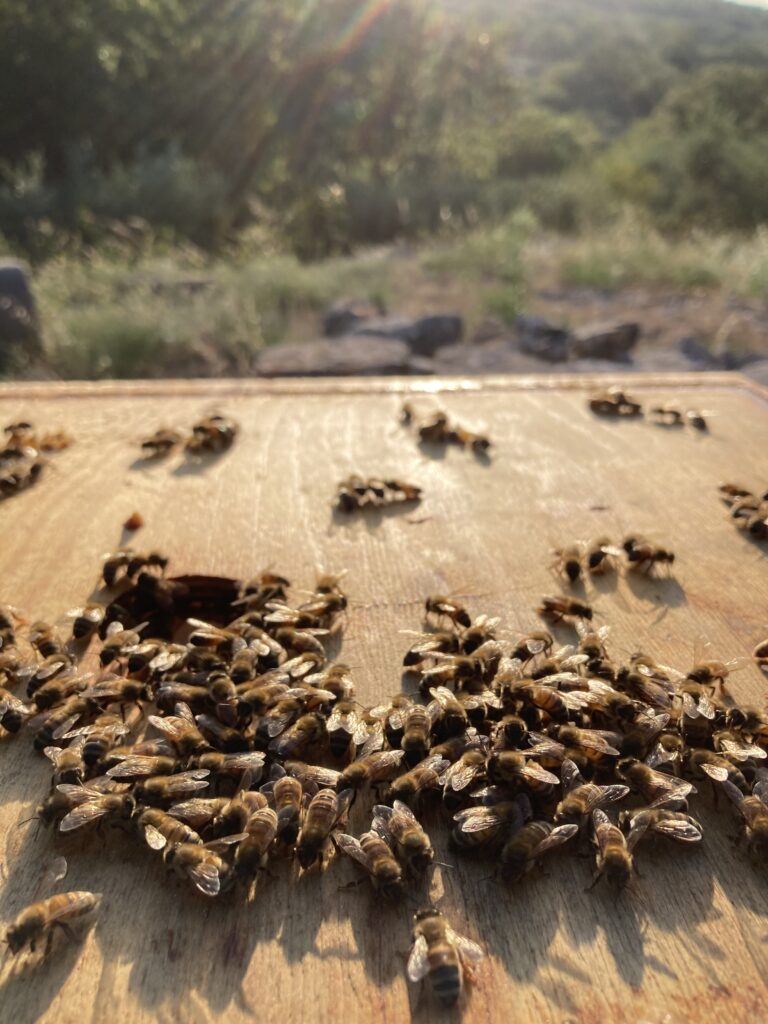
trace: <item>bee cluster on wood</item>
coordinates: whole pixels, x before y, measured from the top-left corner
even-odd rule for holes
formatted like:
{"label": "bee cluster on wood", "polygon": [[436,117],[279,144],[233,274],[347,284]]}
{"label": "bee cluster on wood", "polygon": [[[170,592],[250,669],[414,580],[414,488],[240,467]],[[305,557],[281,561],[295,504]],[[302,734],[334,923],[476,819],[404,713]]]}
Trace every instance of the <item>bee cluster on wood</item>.
{"label": "bee cluster on wood", "polygon": [[[593,394],[588,401],[589,408],[594,414],[608,418],[641,418],[645,415],[642,403],[628,394],[621,388],[613,386]],[[670,403],[652,406],[648,410],[651,422],[659,426],[670,427],[681,427],[688,426],[698,431],[706,433],[710,428],[704,413],[696,409],[682,409]]]}
{"label": "bee cluster on wood", "polygon": [[186,452],[194,455],[219,454],[232,446],[239,431],[239,426],[234,420],[218,413],[212,413],[203,417],[194,424],[186,437],[174,428],[162,427],[141,441],[142,454],[147,459],[159,460],[164,459],[183,446]]}
{"label": "bee cluster on wood", "polygon": [[363,478],[356,475],[352,475],[338,485],[336,497],[336,506],[340,511],[348,513],[368,507],[381,507],[398,504],[418,503],[421,499],[421,488],[398,479]]}
{"label": "bee cluster on wood", "polygon": [[[632,882],[639,842],[660,835],[683,847],[702,840],[703,828],[688,803],[704,783],[728,797],[753,856],[768,859],[768,715],[730,700],[724,684],[738,663],[719,661],[702,647],[687,670],[679,671],[638,653],[618,664],[608,651],[609,627],[593,628],[584,609],[555,609],[577,617],[575,644],[558,647],[547,630],[511,638],[486,614],[475,618],[452,597],[433,595],[425,601],[425,623],[403,656],[403,669],[413,688],[370,708],[357,703],[351,669],[327,659],[326,644],[340,630],[347,605],[340,575],[321,574],[306,601],[291,602],[288,579],[269,571],[246,583],[208,576],[169,576],[166,556],[121,549],[104,560],[102,581],[116,595],[109,604],[72,609],[70,637],[41,621],[23,626],[13,609],[0,614],[0,724],[8,733],[26,733],[52,766],[51,788],[36,810],[37,819],[63,834],[116,823],[199,893],[214,898],[231,891],[253,899],[270,863],[289,858],[300,873],[321,870],[336,852],[354,862],[384,899],[398,901],[427,881],[436,857],[424,817],[442,816],[455,854],[488,858],[500,882],[512,886],[557,849],[593,840],[595,885],[602,877],[618,891]],[[412,982],[428,977],[439,1002],[453,1005],[484,951],[452,929],[441,913],[430,906],[416,914],[407,973]],[[94,918],[100,894],[73,892],[49,897],[22,912],[7,932],[13,952]],[[98,642],[99,672],[84,672],[79,663],[91,642]],[[350,808],[356,800],[368,823],[356,836],[350,829]],[[768,659],[768,640],[754,652]],[[24,685],[26,699],[11,692]]]}
{"label": "bee cluster on wood", "polygon": [[748,535],[752,540],[759,541],[768,540],[768,490],[759,495],[753,493],[743,486],[731,483],[721,483],[719,487],[719,491],[729,510],[729,517],[736,527]]}
{"label": "bee cluster on wood", "polygon": [[10,424],[4,428],[5,439],[4,446],[0,453],[0,500],[14,496],[37,482],[43,473],[48,463],[46,455],[69,447],[72,443],[72,438],[63,431],[58,431],[38,434],[31,423],[24,421]]}
{"label": "bee cluster on wood", "polygon": [[449,444],[468,449],[476,455],[486,455],[491,447],[491,441],[487,436],[471,431],[450,420],[447,414],[440,409],[419,418],[410,403],[404,403],[402,407],[400,421],[403,426],[409,427],[414,426],[417,432],[420,443],[427,444],[447,445]]}

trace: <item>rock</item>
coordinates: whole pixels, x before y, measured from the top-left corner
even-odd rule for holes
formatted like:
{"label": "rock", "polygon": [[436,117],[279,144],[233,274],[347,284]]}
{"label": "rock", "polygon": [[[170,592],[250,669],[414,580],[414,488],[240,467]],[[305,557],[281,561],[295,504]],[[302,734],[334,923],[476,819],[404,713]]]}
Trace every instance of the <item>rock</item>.
{"label": "rock", "polygon": [[334,303],[324,314],[322,324],[323,334],[327,337],[337,337],[349,333],[354,330],[366,321],[383,315],[384,311],[381,307],[360,299],[343,299]]}
{"label": "rock", "polygon": [[406,343],[415,354],[423,356],[431,356],[441,347],[454,344],[461,340],[464,332],[464,325],[461,317],[453,314],[435,314],[416,319],[398,318],[384,318],[366,322],[355,331],[358,336],[374,336],[400,340]]}
{"label": "rock", "polygon": [[28,280],[28,270],[23,264],[10,261],[1,261],[0,266],[0,365],[7,361],[12,352],[22,352],[29,355],[42,355],[42,349],[35,306]]}
{"label": "rock", "polygon": [[554,326],[542,317],[528,314],[519,314],[514,321],[518,336],[519,347],[526,353],[549,362],[560,362],[568,359],[571,342],[571,336],[568,331]]}
{"label": "rock", "polygon": [[631,352],[636,345],[640,335],[640,325],[635,322],[617,323],[607,323],[591,324],[578,329],[575,333],[572,346],[572,352],[574,356],[624,362],[629,361]]}
{"label": "rock", "polygon": [[502,338],[508,335],[508,328],[500,319],[490,316],[486,316],[478,325],[469,339],[472,344],[482,344]]}
{"label": "rock", "polygon": [[521,351],[515,339],[496,339],[480,345],[471,345],[461,344],[443,347],[435,354],[434,361],[435,372],[442,374],[520,373],[535,373],[548,372],[551,364]]}
{"label": "rock", "polygon": [[414,358],[407,344],[398,339],[363,337],[356,335],[347,335],[334,339],[321,339],[304,342],[277,344],[262,351],[256,359],[256,374],[269,377],[292,376],[332,376],[404,374],[432,372],[432,364],[427,360]]}
{"label": "rock", "polygon": [[744,367],[744,371],[747,376],[768,388],[768,359],[764,358],[749,363]]}
{"label": "rock", "polygon": [[677,344],[677,351],[692,363],[690,368],[698,370],[719,369],[723,366],[722,361],[715,356],[706,345],[693,336],[688,336],[681,339]]}

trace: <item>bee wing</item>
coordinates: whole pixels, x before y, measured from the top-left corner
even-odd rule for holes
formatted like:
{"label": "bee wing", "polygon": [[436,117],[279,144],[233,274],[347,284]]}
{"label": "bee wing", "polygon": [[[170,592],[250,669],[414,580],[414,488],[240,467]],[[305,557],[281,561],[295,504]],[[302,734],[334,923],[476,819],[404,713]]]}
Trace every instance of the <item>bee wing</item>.
{"label": "bee wing", "polygon": [[173,741],[179,738],[183,733],[185,725],[184,720],[176,716],[168,716],[162,717],[155,715],[148,715],[148,722],[150,724],[170,738]]}
{"label": "bee wing", "polygon": [[448,927],[446,931],[447,937],[455,947],[461,959],[474,963],[479,961],[486,956],[485,951],[476,943],[458,934]]}
{"label": "bee wing", "polygon": [[106,774],[111,778],[123,778],[149,776],[153,774],[156,758],[148,756],[136,755],[128,755],[121,759],[119,763],[109,768]]}
{"label": "bee wing", "polygon": [[415,940],[408,959],[406,971],[410,981],[415,983],[420,981],[429,973],[428,946],[426,939],[423,935],[419,935]]}
{"label": "bee wing", "polygon": [[99,800],[91,799],[80,804],[66,815],[59,824],[59,832],[65,832],[75,830],[100,819],[108,813],[109,807]]}
{"label": "bee wing", "polygon": [[742,761],[752,758],[760,760],[764,759],[768,757],[768,753],[761,747],[741,741],[721,738],[718,743],[724,753],[737,760]]}
{"label": "bee wing", "polygon": [[[158,672],[162,673],[171,669],[184,657],[184,653],[171,649],[161,651],[149,661],[149,668],[153,673]],[[146,646],[155,646],[150,644]]]}
{"label": "bee wing", "polygon": [[[528,652],[532,657],[542,653],[545,649],[547,645],[546,640],[539,638],[535,639],[529,638],[525,641],[525,646]],[[582,623],[578,622],[577,628]]]}
{"label": "bee wing", "polygon": [[648,830],[649,824],[647,815],[641,813],[635,815],[631,820],[630,828],[626,837],[627,850],[631,853]]}
{"label": "bee wing", "polygon": [[172,816],[189,824],[193,827],[200,827],[211,820],[214,815],[215,809],[206,798],[193,798],[189,800],[174,804],[170,807],[167,813]]}
{"label": "bee wing", "polygon": [[453,692],[445,686],[434,687],[429,689],[430,694],[436,701],[440,708],[444,709],[451,706],[456,703],[456,698]]}
{"label": "bee wing", "polygon": [[507,817],[494,812],[492,807],[478,806],[461,811],[454,815],[454,819],[463,833],[476,833],[498,828],[507,822]]}
{"label": "bee wing", "polygon": [[520,775],[524,778],[530,779],[534,781],[552,785],[557,785],[560,781],[557,776],[545,769],[535,761],[528,760],[521,770]]}
{"label": "bee wing", "polygon": [[607,738],[603,735],[597,732],[587,732],[585,736],[583,732],[580,741],[580,746],[586,749],[590,749],[605,755],[619,757],[619,751],[609,743]]}
{"label": "bee wing", "polygon": [[699,714],[708,720],[714,720],[717,710],[715,705],[708,695],[703,694],[699,697],[698,704],[698,710]]}
{"label": "bee wing", "polygon": [[239,754],[229,755],[227,759],[227,768],[233,772],[251,772],[252,783],[257,781],[261,777],[261,773],[267,756],[261,752],[244,752]]}
{"label": "bee wing", "polygon": [[214,863],[208,862],[204,862],[189,867],[187,873],[191,880],[199,891],[208,896],[213,897],[217,896],[220,892],[221,882],[218,869]]}
{"label": "bee wing", "polygon": [[178,702],[174,707],[174,714],[179,718],[187,725],[196,726],[195,718],[188,704],[184,702]]}
{"label": "bee wing", "polygon": [[753,795],[758,796],[768,806],[768,772],[764,769],[758,769],[756,773],[757,777],[752,790]]}
{"label": "bee wing", "polygon": [[574,824],[565,824],[555,827],[552,831],[546,838],[542,840],[534,850],[533,857],[536,858],[548,851],[562,845],[578,833],[579,829],[578,825]]}
{"label": "bee wing", "polygon": [[391,838],[391,833],[389,827],[389,823],[391,818],[395,812],[392,807],[385,805],[377,805],[373,807],[372,830],[389,842]]}
{"label": "bee wing", "polygon": [[167,844],[166,837],[152,825],[146,825],[143,830],[144,834],[144,838],[148,846],[154,850],[162,850]]}
{"label": "bee wing", "polygon": [[71,729],[74,724],[80,719],[81,715],[80,714],[76,714],[69,717],[56,728],[51,736],[55,740],[63,738]]}
{"label": "bee wing", "polygon": [[359,840],[345,833],[342,833],[335,836],[334,840],[337,847],[345,854],[357,862],[370,872],[371,868],[369,860],[362,847]]}
{"label": "bee wing", "polygon": [[677,841],[684,842],[696,842],[702,839],[703,832],[701,826],[691,818],[683,820],[674,820],[660,821],[652,826],[653,830]]}
{"label": "bee wing", "polygon": [[624,798],[629,792],[629,786],[615,784],[617,785],[611,785],[599,787],[600,793],[596,794],[590,808],[601,807],[618,801]]}
{"label": "bee wing", "polygon": [[723,782],[728,781],[728,770],[722,766],[703,763],[700,766],[701,770],[708,776],[715,781],[722,783]]}
{"label": "bee wing", "polygon": [[183,772],[172,776],[162,777],[167,779],[166,792],[168,797],[180,796],[190,792],[207,788],[208,784],[207,777],[210,772],[206,769],[199,769],[191,771]]}
{"label": "bee wing", "polygon": [[578,768],[574,762],[570,758],[565,758],[562,763],[561,772],[561,779],[564,791],[566,794],[571,790],[577,786],[583,784],[584,781]]}
{"label": "bee wing", "polygon": [[449,767],[439,778],[440,784],[455,791],[460,791],[472,783],[478,773],[478,766],[471,764],[464,764],[457,762]]}
{"label": "bee wing", "polygon": [[291,722],[294,716],[293,711],[289,711],[279,714],[265,716],[262,720],[265,730],[270,738],[274,738],[280,735],[288,726]]}
{"label": "bee wing", "polygon": [[336,705],[327,719],[327,732],[341,730],[347,733],[351,736],[355,735],[356,731],[361,724],[358,712],[353,709],[345,709]]}
{"label": "bee wing", "polygon": [[67,618],[76,618],[84,613],[85,609],[81,607],[77,607],[69,609],[65,614]]}
{"label": "bee wing", "polygon": [[66,876],[68,869],[68,864],[65,857],[55,857],[48,865],[44,872],[39,885],[39,890],[46,891]]}
{"label": "bee wing", "polygon": [[[384,731],[383,726],[379,721],[373,726],[367,723],[361,723],[353,738],[353,742],[357,745],[362,744],[358,753],[358,757],[364,757],[372,753],[379,752],[384,744]],[[365,735],[360,731],[365,724]]]}
{"label": "bee wing", "polygon": [[[52,763],[56,767],[66,748],[62,748],[49,746],[49,747],[44,748],[43,753]],[[3,705],[0,703],[0,715],[3,711]]]}
{"label": "bee wing", "polygon": [[[727,778],[720,782],[720,786],[729,798],[736,806],[740,806],[745,798],[743,793],[731,782]],[[753,789],[753,795],[761,795],[759,794],[755,794]]]}
{"label": "bee wing", "polygon": [[705,661],[715,660],[713,653],[713,646],[704,634],[699,634],[694,641],[694,650],[693,655],[695,664],[699,664]]}
{"label": "bee wing", "polygon": [[102,899],[102,894],[82,891],[68,893],[69,898],[66,903],[52,909],[48,917],[49,922],[60,921],[65,921],[70,918],[76,918],[88,910],[96,911]]}
{"label": "bee wing", "polygon": [[335,788],[341,773],[336,770],[297,762],[288,761],[285,766],[289,775],[298,778],[304,783],[308,781],[315,783],[322,788]]}
{"label": "bee wing", "polygon": [[655,769],[662,765],[676,762],[680,759],[680,755],[679,751],[673,750],[668,750],[663,747],[661,743],[657,743],[645,759],[645,763],[650,767]]}
{"label": "bee wing", "polygon": [[578,711],[591,704],[596,703],[597,699],[595,695],[585,691],[575,690],[562,693],[562,698],[569,710],[574,711]]}

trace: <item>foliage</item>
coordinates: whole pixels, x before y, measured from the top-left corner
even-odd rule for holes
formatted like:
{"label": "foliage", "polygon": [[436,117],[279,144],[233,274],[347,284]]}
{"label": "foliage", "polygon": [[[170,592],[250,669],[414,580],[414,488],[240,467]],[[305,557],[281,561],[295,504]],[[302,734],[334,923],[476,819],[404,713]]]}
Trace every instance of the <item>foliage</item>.
{"label": "foliage", "polygon": [[647,209],[664,228],[713,223],[728,229],[751,227],[768,219],[768,205],[760,180],[766,161],[768,18],[763,12],[713,0],[397,0],[216,0],[0,0],[0,230],[14,247],[38,259],[113,235],[116,222],[147,221],[153,234],[188,240],[210,251],[228,251],[241,232],[257,225],[303,259],[316,259],[369,244],[502,220],[517,208],[529,207],[546,226],[576,231],[629,201]]}

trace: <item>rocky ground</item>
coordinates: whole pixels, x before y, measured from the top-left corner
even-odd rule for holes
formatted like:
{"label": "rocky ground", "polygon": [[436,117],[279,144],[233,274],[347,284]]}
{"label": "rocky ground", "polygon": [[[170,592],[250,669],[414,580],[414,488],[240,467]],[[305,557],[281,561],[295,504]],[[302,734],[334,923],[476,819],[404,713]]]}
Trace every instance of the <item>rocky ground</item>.
{"label": "rocky ground", "polygon": [[450,312],[405,316],[385,316],[365,302],[350,300],[338,302],[325,313],[317,339],[276,345],[259,354],[256,370],[266,376],[385,374],[407,373],[446,374],[566,372],[684,372],[698,370],[740,370],[768,384],[768,311],[763,304],[720,295],[662,294],[640,291],[606,293],[587,289],[551,289],[533,293],[530,313],[519,315],[512,325],[487,317],[468,334],[461,316]]}

